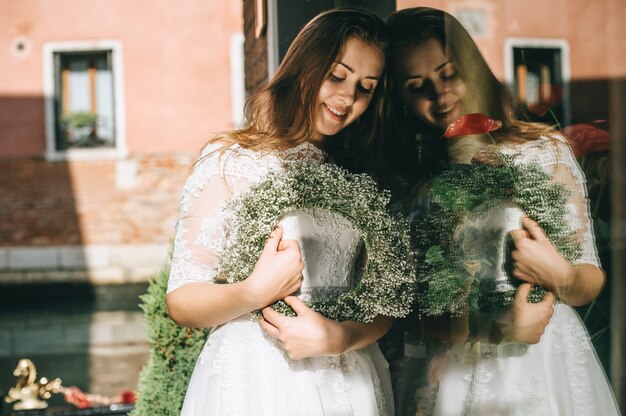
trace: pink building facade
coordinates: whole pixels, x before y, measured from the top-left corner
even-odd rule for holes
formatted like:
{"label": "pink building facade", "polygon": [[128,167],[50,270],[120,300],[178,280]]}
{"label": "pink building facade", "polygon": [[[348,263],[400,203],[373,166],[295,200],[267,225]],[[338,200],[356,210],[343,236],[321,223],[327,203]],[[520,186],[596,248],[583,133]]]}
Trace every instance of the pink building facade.
{"label": "pink building facade", "polygon": [[[315,2],[291,0],[208,1],[204,0],[0,0],[0,285],[57,282],[125,283],[146,280],[165,263],[177,216],[180,191],[199,149],[213,133],[241,125],[245,91],[255,90],[272,75],[291,35],[318,11],[338,5],[362,5],[381,12],[417,6],[432,6],[451,12],[465,24],[498,77],[530,105],[547,98],[540,92],[545,84],[561,89],[555,107],[559,123],[568,124],[603,119],[610,122],[611,148],[609,161],[597,168],[607,185],[595,197],[602,202],[597,210],[598,238],[608,238],[604,245],[612,261],[604,264],[609,278],[611,303],[611,378],[622,405],[626,394],[623,352],[626,346],[624,301],[626,262],[626,179],[625,171],[626,104],[626,8],[623,0],[524,0],[319,0]],[[520,50],[538,52],[529,62],[519,61]],[[538,63],[540,56],[549,56],[549,65]]]}
{"label": "pink building facade", "polygon": [[97,1],[63,0],[53,2],[0,0],[0,233],[0,284],[59,280],[103,282],[143,281],[165,262],[177,212],[181,186],[198,151],[213,133],[240,125],[244,95],[243,60],[243,11],[241,2],[211,2],[191,0],[182,4],[169,1]]}

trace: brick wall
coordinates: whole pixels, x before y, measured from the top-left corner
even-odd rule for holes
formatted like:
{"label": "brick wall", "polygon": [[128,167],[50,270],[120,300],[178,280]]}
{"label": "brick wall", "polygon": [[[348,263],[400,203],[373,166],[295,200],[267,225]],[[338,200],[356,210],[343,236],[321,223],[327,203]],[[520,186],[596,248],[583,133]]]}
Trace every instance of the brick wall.
{"label": "brick wall", "polygon": [[245,41],[244,45],[245,55],[245,89],[249,93],[257,89],[267,81],[268,70],[267,53],[267,37],[265,32],[258,38],[255,37],[255,26],[256,22],[255,15],[255,0],[244,0],[244,29]]}
{"label": "brick wall", "polygon": [[181,155],[135,156],[122,161],[72,162],[51,163],[38,159],[0,160],[0,213],[0,247],[21,246],[44,246],[86,244],[128,244],[166,242],[172,237],[173,225],[177,215],[179,198],[183,183],[188,174],[194,155]]}
{"label": "brick wall", "polygon": [[104,283],[118,283],[141,280],[151,276],[167,260],[167,251],[173,236],[182,186],[189,173],[195,154],[172,155],[139,155],[118,161],[86,161],[50,163],[40,159],[0,159],[0,283],[19,283],[45,281],[88,281]]}

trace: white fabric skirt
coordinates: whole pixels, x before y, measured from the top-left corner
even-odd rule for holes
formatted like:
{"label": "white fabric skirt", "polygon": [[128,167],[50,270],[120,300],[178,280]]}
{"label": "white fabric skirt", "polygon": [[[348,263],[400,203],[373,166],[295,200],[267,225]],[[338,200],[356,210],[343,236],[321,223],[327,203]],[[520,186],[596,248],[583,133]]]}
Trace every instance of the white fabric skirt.
{"label": "white fabric skirt", "polygon": [[491,415],[600,416],[611,416],[620,414],[611,388],[582,321],[574,309],[567,305],[558,303],[553,316],[538,344],[527,346],[518,344],[502,345],[459,345],[452,348],[450,367],[440,380],[434,411],[435,415],[443,416],[460,415]]}
{"label": "white fabric skirt", "polygon": [[198,359],[188,387],[181,415],[188,416],[211,415],[246,415],[291,416],[295,415],[328,416],[350,415],[361,416],[393,416],[394,410],[388,364],[375,343],[365,348],[334,357],[316,357],[295,361],[288,358],[278,344],[264,334],[256,321],[248,314],[221,326],[211,333]]}

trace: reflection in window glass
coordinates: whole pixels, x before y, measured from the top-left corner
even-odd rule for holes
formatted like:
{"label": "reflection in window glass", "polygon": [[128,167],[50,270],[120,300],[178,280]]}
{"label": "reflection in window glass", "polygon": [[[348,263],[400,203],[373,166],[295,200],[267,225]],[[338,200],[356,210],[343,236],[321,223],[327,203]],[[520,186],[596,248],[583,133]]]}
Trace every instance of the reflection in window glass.
{"label": "reflection in window glass", "polygon": [[529,113],[539,121],[560,125],[567,122],[567,116],[565,111],[564,94],[566,85],[563,77],[562,54],[561,48],[547,47],[513,47],[514,92],[519,102],[526,106]]}

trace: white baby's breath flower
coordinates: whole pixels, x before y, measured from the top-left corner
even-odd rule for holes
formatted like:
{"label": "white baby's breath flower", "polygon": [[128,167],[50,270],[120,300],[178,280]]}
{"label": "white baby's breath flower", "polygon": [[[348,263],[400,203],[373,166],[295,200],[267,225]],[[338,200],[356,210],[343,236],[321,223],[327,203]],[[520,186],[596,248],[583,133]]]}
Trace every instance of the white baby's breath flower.
{"label": "white baby's breath flower", "polygon": [[[336,297],[333,301],[310,303],[311,308],[332,319],[370,322],[378,315],[401,317],[409,314],[414,297],[415,277],[414,264],[409,261],[410,251],[407,225],[403,222],[392,218],[387,211],[389,192],[379,191],[375,182],[366,174],[353,174],[333,164],[321,164],[300,160],[287,162],[284,171],[271,171],[264,180],[252,186],[249,191],[229,201],[226,207],[235,235],[227,244],[218,265],[219,274],[227,277],[229,282],[241,281],[250,275],[269,235],[284,215],[293,210],[315,208],[328,210],[344,217],[362,234],[368,254],[368,260],[360,280],[352,290]],[[294,312],[284,302],[280,301],[272,306],[287,315]]]}

